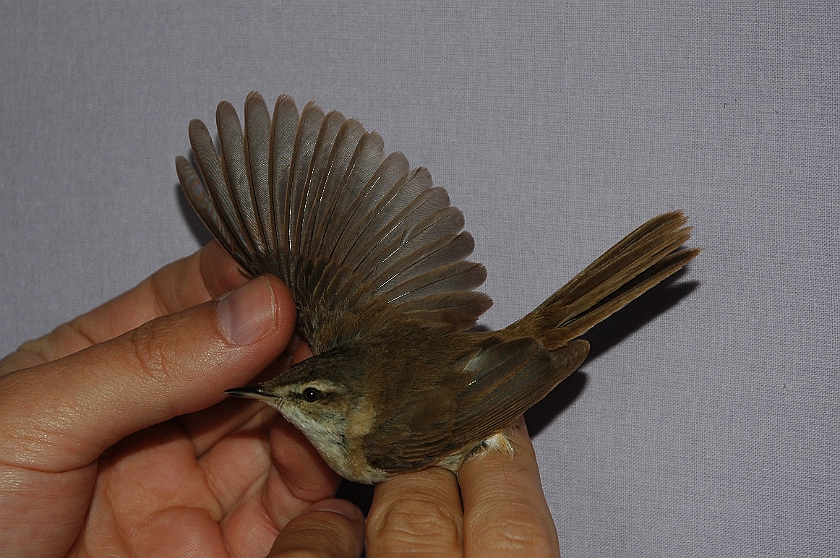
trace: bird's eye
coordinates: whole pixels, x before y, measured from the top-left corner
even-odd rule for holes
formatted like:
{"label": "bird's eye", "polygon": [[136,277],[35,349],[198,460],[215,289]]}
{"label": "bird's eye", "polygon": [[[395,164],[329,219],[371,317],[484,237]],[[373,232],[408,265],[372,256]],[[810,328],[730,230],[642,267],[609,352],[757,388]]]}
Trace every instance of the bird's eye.
{"label": "bird's eye", "polygon": [[314,402],[321,398],[322,392],[316,388],[312,387],[308,387],[304,389],[302,394],[304,399],[309,402]]}

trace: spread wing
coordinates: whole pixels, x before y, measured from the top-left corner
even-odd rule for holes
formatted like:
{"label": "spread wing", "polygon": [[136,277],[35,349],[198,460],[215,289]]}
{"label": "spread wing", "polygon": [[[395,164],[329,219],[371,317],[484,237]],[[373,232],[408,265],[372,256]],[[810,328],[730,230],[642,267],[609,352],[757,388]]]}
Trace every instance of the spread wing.
{"label": "spread wing", "polygon": [[289,286],[297,303],[298,327],[318,354],[361,334],[383,311],[396,312],[399,318],[424,320],[449,330],[466,329],[492,304],[486,295],[472,291],[483,283],[487,273],[482,265],[464,260],[474,249],[473,237],[463,229],[463,213],[451,206],[445,189],[433,186],[429,172],[423,168],[412,169],[401,152],[384,156],[381,136],[366,132],[360,123],[337,112],[326,113],[310,102],[300,114],[292,98],[283,95],[276,100],[273,117],[259,93],[250,93],[245,102],[244,129],[231,103],[220,102],[216,115],[220,148],[217,152],[205,124],[194,119],[188,128],[196,167],[180,155],[176,160],[177,172],[187,199],[215,237],[253,277],[267,272],[279,276]]}

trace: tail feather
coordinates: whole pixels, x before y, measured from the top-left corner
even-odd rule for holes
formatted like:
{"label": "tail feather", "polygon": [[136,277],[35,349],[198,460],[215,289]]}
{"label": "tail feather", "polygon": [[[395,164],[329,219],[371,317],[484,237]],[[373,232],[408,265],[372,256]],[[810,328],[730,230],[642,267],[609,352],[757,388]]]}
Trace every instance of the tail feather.
{"label": "tail feather", "polygon": [[690,238],[690,227],[685,226],[687,219],[682,212],[676,211],[655,217],[636,229],[611,248],[529,314],[506,328],[512,335],[537,337],[550,351],[563,346],[630,302],[681,268],[698,254],[700,250],[679,248]]}

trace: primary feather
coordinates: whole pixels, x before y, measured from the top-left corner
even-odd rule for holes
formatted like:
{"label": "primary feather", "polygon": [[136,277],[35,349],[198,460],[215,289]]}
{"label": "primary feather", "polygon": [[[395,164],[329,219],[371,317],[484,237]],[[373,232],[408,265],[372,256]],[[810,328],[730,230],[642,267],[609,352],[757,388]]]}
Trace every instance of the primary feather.
{"label": "primary feather", "polygon": [[369,321],[363,318],[387,306],[423,320],[449,325],[450,330],[468,328],[492,303],[486,295],[472,291],[487,277],[482,265],[465,261],[473,249],[473,238],[463,229],[463,214],[451,205],[445,190],[433,186],[427,169],[411,169],[401,152],[384,157],[382,138],[335,111],[326,114],[310,102],[299,115],[293,100],[285,95],[277,99],[272,119],[260,94],[252,93],[245,99],[245,132],[231,103],[220,102],[216,116],[220,145],[218,154],[205,125],[194,119],[189,128],[196,168],[181,156],[175,163],[185,194],[206,225],[251,276],[269,272],[282,278],[294,293],[298,312],[298,325],[316,353],[333,348],[339,341],[361,335]]}

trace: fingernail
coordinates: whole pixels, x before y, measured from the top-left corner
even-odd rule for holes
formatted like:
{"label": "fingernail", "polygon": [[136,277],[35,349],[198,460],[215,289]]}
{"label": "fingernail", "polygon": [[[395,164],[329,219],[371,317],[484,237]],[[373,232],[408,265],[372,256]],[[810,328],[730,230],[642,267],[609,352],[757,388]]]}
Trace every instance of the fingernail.
{"label": "fingernail", "polygon": [[273,291],[267,277],[258,277],[221,298],[217,304],[217,314],[221,330],[228,341],[235,345],[246,345],[254,342],[266,335],[276,327],[276,305]]}

